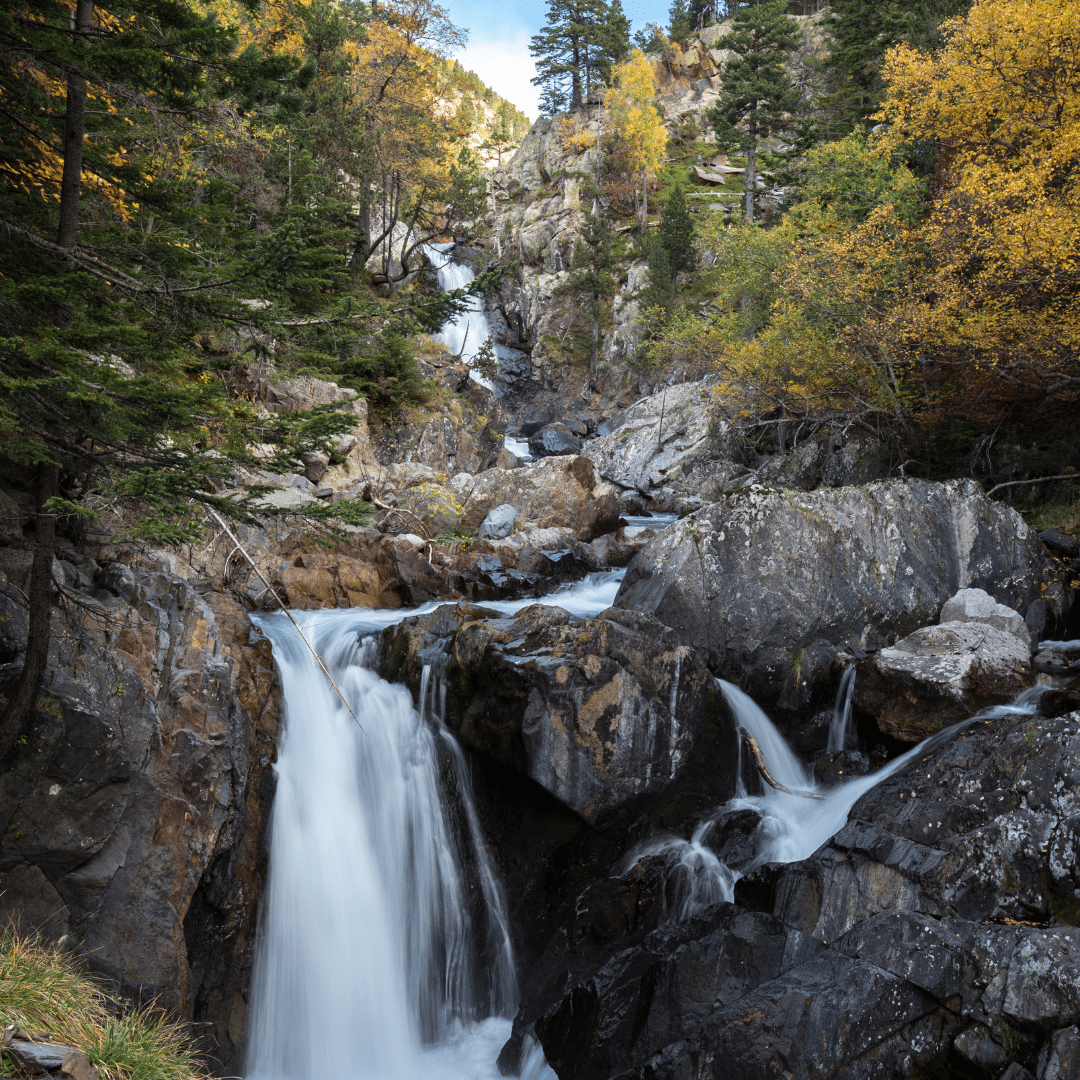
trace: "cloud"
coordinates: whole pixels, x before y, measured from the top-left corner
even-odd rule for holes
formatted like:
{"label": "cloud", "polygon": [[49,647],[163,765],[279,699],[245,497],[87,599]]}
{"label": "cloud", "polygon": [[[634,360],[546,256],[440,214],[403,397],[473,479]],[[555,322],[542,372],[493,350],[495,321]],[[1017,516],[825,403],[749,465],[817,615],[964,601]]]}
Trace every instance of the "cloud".
{"label": "cloud", "polygon": [[536,74],[535,64],[529,50],[529,35],[521,31],[515,36],[486,36],[483,28],[473,23],[467,47],[455,56],[465,69],[475,71],[482,81],[500,95],[510,101],[534,120],[539,116],[539,89],[529,82]]}

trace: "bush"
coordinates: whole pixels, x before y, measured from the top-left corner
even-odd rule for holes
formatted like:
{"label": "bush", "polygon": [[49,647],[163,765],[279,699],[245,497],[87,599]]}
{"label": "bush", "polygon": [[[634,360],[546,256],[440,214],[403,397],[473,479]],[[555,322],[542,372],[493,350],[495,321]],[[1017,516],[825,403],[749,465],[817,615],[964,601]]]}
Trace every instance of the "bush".
{"label": "bush", "polygon": [[13,1024],[25,1033],[48,1032],[51,1039],[79,1047],[107,1080],[202,1080],[206,1075],[184,1029],[150,1007],[121,1012],[97,980],[81,971],[69,955],[9,928],[0,933],[0,1025]]}

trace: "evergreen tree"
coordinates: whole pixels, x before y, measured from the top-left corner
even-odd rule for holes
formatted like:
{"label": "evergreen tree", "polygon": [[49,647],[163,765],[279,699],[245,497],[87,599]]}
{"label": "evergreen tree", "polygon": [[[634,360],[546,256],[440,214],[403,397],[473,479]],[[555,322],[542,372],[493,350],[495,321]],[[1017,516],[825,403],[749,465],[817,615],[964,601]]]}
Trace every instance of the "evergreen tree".
{"label": "evergreen tree", "polygon": [[745,216],[748,221],[754,220],[754,202],[758,173],[756,159],[760,140],[790,128],[790,116],[799,106],[802,97],[783,66],[786,57],[800,42],[800,28],[787,16],[785,0],[770,0],[757,6],[740,8],[734,15],[732,32],[724,39],[724,46],[735,54],[728,62],[723,72],[720,101],[707,114],[721,147],[740,149],[747,157],[745,185]]}
{"label": "evergreen tree", "polygon": [[682,184],[676,183],[669,194],[661,216],[659,230],[648,236],[646,249],[649,285],[645,295],[646,304],[670,308],[675,300],[677,278],[680,273],[693,270],[697,265],[696,225],[687,207]]}
{"label": "evergreen tree", "polygon": [[540,33],[531,38],[530,50],[536,59],[537,75],[531,82],[542,87],[542,109],[552,114],[581,107],[589,90],[609,78],[611,65],[625,54],[629,45],[629,23],[622,9],[621,0],[548,0],[547,20]]}
{"label": "evergreen tree", "polygon": [[829,136],[844,135],[866,124],[882,103],[884,92],[881,70],[883,58],[888,49],[905,41],[919,49],[936,45],[940,25],[949,17],[967,12],[972,0],[831,0],[829,25],[835,43],[824,65],[834,80],[833,88],[823,101],[829,114]]}
{"label": "evergreen tree", "polygon": [[668,37],[673,41],[682,41],[690,37],[701,27],[716,21],[716,0],[674,0],[669,9],[669,26]]}
{"label": "evergreen tree", "polygon": [[584,297],[589,311],[591,327],[590,378],[595,380],[598,372],[598,358],[602,309],[614,294],[615,286],[612,270],[616,262],[613,250],[613,234],[609,222],[596,207],[586,220],[586,226],[575,249],[572,274],[568,282],[568,289]]}

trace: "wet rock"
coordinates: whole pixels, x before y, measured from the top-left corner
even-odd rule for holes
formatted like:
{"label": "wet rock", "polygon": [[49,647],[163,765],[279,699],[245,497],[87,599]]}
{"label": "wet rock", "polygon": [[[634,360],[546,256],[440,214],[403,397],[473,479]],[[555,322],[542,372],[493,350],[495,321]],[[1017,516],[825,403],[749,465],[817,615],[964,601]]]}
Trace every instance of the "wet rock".
{"label": "wet rock", "polygon": [[755,856],[755,838],[762,820],[761,814],[753,809],[726,810],[716,815],[707,831],[702,835],[701,842],[730,868],[744,868]]}
{"label": "wet rock", "polygon": [[477,534],[479,539],[503,539],[510,535],[513,530],[516,517],[516,510],[511,504],[503,504],[492,509],[486,516],[481,524]]}
{"label": "wet rock", "polygon": [[814,775],[818,783],[826,786],[835,785],[847,779],[868,774],[871,770],[869,758],[859,750],[849,750],[833,754],[821,754],[814,763]]}
{"label": "wet rock", "polygon": [[570,454],[580,454],[583,441],[564,424],[556,422],[546,425],[529,437],[529,450],[536,457],[543,457]]}
{"label": "wet rock", "polygon": [[1007,1064],[1008,1058],[1003,1048],[987,1037],[984,1028],[971,1028],[959,1034],[954,1040],[953,1045],[959,1055],[977,1066],[989,1069],[1000,1069]]}
{"label": "wet rock", "polygon": [[1080,1028],[1074,1025],[1068,1028],[1054,1032],[1050,1042],[1039,1059],[1038,1074],[1039,1080],[1070,1080],[1080,1075]]}
{"label": "wet rock", "polygon": [[517,470],[494,469],[474,476],[462,474],[453,477],[448,486],[464,509],[461,528],[474,532],[494,506],[506,504],[514,506],[518,518],[545,528],[569,527],[580,540],[589,541],[618,527],[621,505],[613,487],[598,481],[590,461],[580,456],[567,455],[533,462]]}
{"label": "wet rock", "polygon": [[417,684],[422,654],[438,640],[449,653],[450,721],[466,744],[525,774],[590,823],[599,823],[648,797],[657,805],[683,791],[726,796],[734,791],[735,737],[728,710],[705,667],[692,649],[675,643],[670,632],[648,616],[610,609],[597,619],[575,620],[563,610],[539,605],[523,609],[514,619],[477,618],[476,608],[441,609],[429,616],[411,619],[386,634],[385,674]]}
{"label": "wet rock", "polygon": [[1067,559],[1074,559],[1080,556],[1080,542],[1076,537],[1055,528],[1049,528],[1040,532],[1039,537],[1054,553]]}
{"label": "wet rock", "polygon": [[981,587],[1014,609],[1028,606],[1052,571],[1037,537],[1011,508],[989,501],[972,481],[933,483],[891,481],[854,488],[800,492],[751,489],[731,494],[659,532],[631,564],[615,603],[651,613],[706,653],[711,667],[725,677],[754,688],[755,698],[767,708],[804,709],[819,681],[823,688],[833,659],[841,650],[863,655],[886,644],[886,634],[905,635],[936,620],[942,604],[962,587]]}
{"label": "wet rock", "polygon": [[1070,681],[1064,688],[1047,690],[1039,699],[1038,708],[1041,715],[1055,718],[1080,709],[1080,675]]}
{"label": "wet rock", "polygon": [[985,590],[968,588],[961,590],[943,605],[938,622],[982,623],[1019,637],[1026,647],[1029,642],[1029,631],[1023,617],[1015,610],[997,602]]}
{"label": "wet rock", "polygon": [[988,705],[1008,703],[1032,681],[1030,654],[1026,639],[983,623],[948,622],[918,630],[860,665],[855,692],[856,707],[874,716],[882,732],[900,740],[915,742],[977,712]]}

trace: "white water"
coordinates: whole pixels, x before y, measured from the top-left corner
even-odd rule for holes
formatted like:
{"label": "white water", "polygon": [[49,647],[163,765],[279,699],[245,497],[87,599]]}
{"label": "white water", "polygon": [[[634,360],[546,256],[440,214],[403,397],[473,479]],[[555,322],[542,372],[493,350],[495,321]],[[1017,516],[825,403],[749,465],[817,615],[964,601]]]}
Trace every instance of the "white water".
{"label": "white water", "polygon": [[[368,668],[374,645],[361,643],[366,612],[349,610],[294,613],[364,727],[362,732],[291,625],[281,614],[253,617],[273,645],[282,685],[284,712],[270,835],[269,872],[253,973],[247,1079],[260,1080],[497,1080],[496,1058],[510,1031],[516,996],[506,914],[500,887],[481,840],[463,762],[455,763],[456,792],[443,789],[439,756],[458,752],[441,725],[424,723],[405,688],[388,684]],[[463,845],[467,845],[484,900],[478,903],[465,874]],[[526,1064],[533,1077],[553,1076],[535,1052]],[[464,809],[465,829],[454,829],[451,806]]]}
{"label": "white water", "polygon": [[[461,315],[445,324],[435,339],[445,344],[453,356],[459,356],[471,369],[474,358],[491,335],[481,298],[474,296],[469,298],[469,306]],[[476,277],[470,266],[454,262],[450,253],[454,244],[424,245],[425,254],[436,269],[440,291],[446,292],[467,287]],[[475,370],[471,370],[470,377],[494,392],[494,384]]]}
{"label": "white water", "polygon": [[[747,864],[730,868],[703,844],[717,817],[712,815],[698,825],[689,841],[673,836],[653,840],[635,849],[623,862],[622,873],[644,855],[662,854],[668,859],[668,874],[675,886],[674,917],[684,919],[718,901],[733,901],[735,881],[764,863],[798,861],[806,859],[844,827],[853,804],[877,784],[903,770],[909,763],[947,743],[964,728],[982,719],[1033,714],[1039,697],[1047,687],[1035,686],[1021,694],[1013,704],[990,708],[927,739],[872,774],[847,780],[831,790],[818,785],[810,769],[800,760],[758,705],[740,689],[722,680],[717,680],[741,730],[756,740],[766,767],[776,782],[794,790],[825,796],[819,799],[781,791],[761,783],[755,771],[749,780],[740,772],[736,797],[715,812],[751,808],[763,817],[754,836],[755,855]],[[747,795],[750,787],[763,789],[761,794]],[[746,756],[740,752],[741,766]]]}
{"label": "white water", "polygon": [[852,711],[856,669],[854,665],[849,665],[843,672],[838,689],[833,711],[826,752],[833,754],[838,753],[853,746],[855,741],[855,733],[852,721]]}

